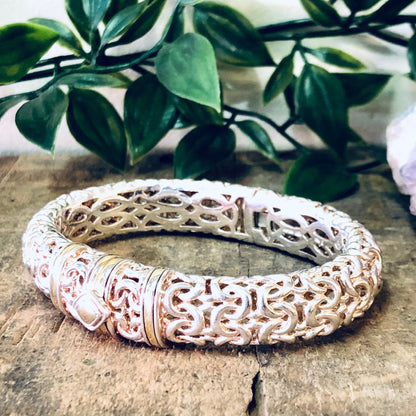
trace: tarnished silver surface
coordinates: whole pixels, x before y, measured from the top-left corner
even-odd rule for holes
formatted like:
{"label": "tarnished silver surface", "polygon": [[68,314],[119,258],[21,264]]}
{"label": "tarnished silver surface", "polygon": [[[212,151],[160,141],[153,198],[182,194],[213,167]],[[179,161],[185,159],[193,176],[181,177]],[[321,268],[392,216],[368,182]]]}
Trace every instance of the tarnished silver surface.
{"label": "tarnished silver surface", "polygon": [[[71,192],[52,201],[33,217],[23,238],[23,258],[38,286],[60,310],[74,317],[90,330],[106,328],[111,335],[160,347],[166,346],[168,341],[193,343],[201,345],[208,341],[217,344],[271,344],[281,341],[292,342],[298,337],[308,339],[318,335],[326,335],[363,314],[371,305],[382,284],[380,251],[371,234],[359,223],[331,207],[300,198],[283,196],[267,190],[207,181],[177,180],[136,180]],[[112,236],[149,230],[204,232],[275,248],[310,259],[320,266],[287,274],[271,274],[266,276],[242,277],[185,275],[176,271],[148,266],[97,251],[84,243]]]}

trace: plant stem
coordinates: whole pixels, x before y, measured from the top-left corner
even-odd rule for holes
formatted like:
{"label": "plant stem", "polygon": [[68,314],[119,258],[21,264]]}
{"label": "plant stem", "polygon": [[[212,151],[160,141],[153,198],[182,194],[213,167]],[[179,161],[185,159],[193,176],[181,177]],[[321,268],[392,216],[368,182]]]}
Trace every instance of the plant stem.
{"label": "plant stem", "polygon": [[297,122],[296,117],[289,117],[280,127],[281,129],[285,131],[294,124]]}
{"label": "plant stem", "polygon": [[141,64],[149,58],[158,52],[161,48],[163,43],[163,39],[155,44],[152,48],[146,51],[139,54],[139,56],[131,61],[121,63],[113,65],[105,66],[99,66],[95,67],[93,72],[102,73],[111,73],[116,72],[130,68]]}
{"label": "plant stem", "polygon": [[394,33],[388,31],[382,30],[374,30],[370,29],[369,32],[370,33],[374,36],[378,38],[386,41],[393,44],[405,47],[407,47],[408,43],[407,39]]}
{"label": "plant stem", "polygon": [[391,26],[406,23],[416,23],[416,15],[403,15],[405,14],[397,16],[396,16],[393,18],[388,19],[384,22],[387,24]]}
{"label": "plant stem", "polygon": [[[31,92],[27,92],[25,93],[15,94],[0,98],[0,105],[9,100],[13,100],[17,98],[21,98],[21,100],[28,100],[34,98],[31,94],[32,94]],[[4,114],[3,112],[2,115]]]}
{"label": "plant stem", "polygon": [[[38,79],[47,78],[55,75],[56,71],[55,67],[50,69],[39,71],[37,71],[31,72],[27,74],[22,78],[18,81],[20,82],[34,80]],[[60,67],[60,71],[68,69],[76,69],[80,67],[80,63],[76,65],[72,65],[61,68]]]}
{"label": "plant stem", "polygon": [[237,116],[237,112],[231,112],[231,116],[229,118],[226,122],[225,126],[228,127],[230,126],[234,123]]}
{"label": "plant stem", "polygon": [[379,160],[375,160],[373,161],[354,166],[348,167],[347,166],[347,171],[353,173],[359,173],[379,166],[383,164],[383,162]]}
{"label": "plant stem", "polygon": [[[123,55],[119,56],[102,56],[96,61],[99,67],[109,66],[130,64],[137,59],[142,58],[142,55],[149,51],[145,51],[137,53]],[[145,64],[150,66],[155,64],[149,58],[156,56],[156,52],[151,55],[147,57],[144,61],[140,62],[141,64]]]}
{"label": "plant stem", "polygon": [[[41,87],[36,90],[32,91],[5,97],[4,98],[0,98],[0,104],[5,101],[11,98],[12,97],[24,97],[24,99],[30,100],[35,98],[39,95],[47,90],[54,85],[59,83],[60,80],[65,76],[71,73],[71,71],[68,72],[64,71],[55,76]],[[95,72],[90,69],[89,73],[93,73]],[[53,74],[54,73],[54,69],[50,70]],[[85,73],[85,71],[81,72]],[[75,71],[78,72],[79,74],[79,71]]]}
{"label": "plant stem", "polygon": [[305,65],[309,64],[308,63],[308,60],[306,55],[307,49],[306,51],[302,44],[300,40],[298,40],[296,41],[295,50],[299,51],[300,54]]}
{"label": "plant stem", "polygon": [[[308,28],[315,28],[315,30],[310,32],[301,33],[300,36],[305,37],[309,37],[311,33],[316,37],[327,37],[352,34],[360,33],[364,33],[371,29],[379,30],[388,26],[393,26],[408,23],[416,23],[416,15],[399,15],[382,22],[370,26],[366,24],[361,24],[360,22],[364,17],[353,19],[355,20],[355,26],[348,28],[344,27],[340,29],[328,28],[330,29],[316,30],[316,29],[323,29],[310,19],[298,19],[290,21],[278,23],[257,28],[265,41],[280,40],[295,40],[297,34],[291,33],[284,35],[283,32],[299,31]],[[348,17],[344,20],[352,25],[354,22],[350,22],[351,17]],[[281,33],[281,38],[277,36]],[[274,34],[277,38],[274,39]],[[290,37],[294,35],[293,39]]]}
{"label": "plant stem", "polygon": [[172,24],[174,15],[175,15],[177,9],[182,7],[178,1],[171,13],[171,17],[160,40],[150,49],[146,51],[138,53],[136,58],[127,62],[123,62],[115,65],[105,66],[97,66],[94,68],[94,72],[103,73],[108,73],[117,72],[122,70],[131,68],[141,64],[149,58],[156,56],[156,55],[163,45],[166,37]]}
{"label": "plant stem", "polygon": [[63,55],[39,61],[34,67],[34,68],[38,68],[46,66],[51,65],[61,64],[63,62],[77,60],[83,60],[83,58],[72,54],[70,55]]}
{"label": "plant stem", "polygon": [[[348,36],[360,34],[364,33],[368,33],[370,29],[379,30],[386,28],[388,26],[383,23],[382,24],[378,24],[371,27],[365,26],[355,26],[347,28],[342,28],[317,30],[306,31],[299,33],[289,33],[285,34],[280,32],[276,33],[273,31],[267,31],[259,28],[260,33],[262,36],[263,41],[293,41],[300,40],[308,38],[321,38],[343,36]],[[320,27],[315,25],[316,28]]]}
{"label": "plant stem", "polygon": [[266,35],[274,33],[276,34],[278,33],[285,32],[293,30],[299,30],[307,28],[316,27],[316,23],[309,19],[297,19],[292,21],[281,22],[266,26],[259,27],[257,29],[262,35]]}
{"label": "plant stem", "polygon": [[351,26],[352,25],[353,25],[356,14],[356,12],[351,12],[349,16],[347,18],[344,23],[345,23],[345,27],[347,27],[347,28]]}
{"label": "plant stem", "polygon": [[[70,65],[63,67],[59,75],[67,75],[75,72],[87,74],[90,73],[94,74],[97,73],[105,74],[118,72],[125,69],[135,68],[140,64],[144,63],[154,52],[162,46],[158,43],[153,48],[147,51],[143,52],[134,60],[113,65],[99,66],[93,68],[85,67],[81,67],[82,64]],[[50,77],[55,74],[55,69],[49,69],[47,70],[31,72],[19,80],[19,82]],[[32,93],[36,94],[42,92],[48,88],[61,78],[57,76],[50,81],[45,89],[41,91],[37,90]]]}
{"label": "plant stem", "polygon": [[286,132],[286,128],[283,128],[276,123],[271,119],[263,114],[257,113],[253,111],[244,110],[240,109],[224,104],[224,109],[232,114],[238,115],[242,115],[251,117],[259,119],[268,124],[273,128],[297,149],[305,153],[310,153],[309,149],[297,141],[291,136]]}
{"label": "plant stem", "polygon": [[[264,41],[284,41],[311,38],[343,36],[347,36],[381,30],[385,28],[406,23],[416,23],[416,16],[412,15],[402,15],[388,19],[384,22],[374,23],[370,25],[360,22],[361,18],[356,19],[354,15],[351,15],[344,19],[340,28],[333,28],[323,29],[310,19],[301,19],[260,27],[258,29]],[[307,31],[303,31],[309,27],[313,30]],[[295,32],[303,30],[298,33]]]}
{"label": "plant stem", "polygon": [[152,73],[139,65],[134,65],[136,66],[131,67],[131,69],[141,75],[146,75]]}

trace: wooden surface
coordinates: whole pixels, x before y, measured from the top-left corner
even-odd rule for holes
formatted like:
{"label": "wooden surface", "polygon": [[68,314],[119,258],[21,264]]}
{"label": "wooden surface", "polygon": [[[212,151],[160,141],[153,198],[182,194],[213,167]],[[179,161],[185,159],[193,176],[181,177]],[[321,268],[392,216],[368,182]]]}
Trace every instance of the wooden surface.
{"label": "wooden surface", "polygon": [[[397,192],[387,167],[361,177],[361,188],[357,194],[332,204],[362,222],[373,232],[383,251],[385,284],[374,305],[365,317],[327,337],[307,342],[269,347],[223,348],[182,346],[167,350],[159,350],[140,345],[131,345],[89,332],[72,319],[65,318],[34,285],[21,261],[21,237],[31,216],[50,200],[65,192],[124,179],[172,176],[169,156],[154,155],[123,176],[112,170],[93,156],[72,157],[24,156],[0,159],[0,415],[153,415],[168,416],[231,415],[413,415],[416,407],[416,285],[415,219],[407,212],[408,199]],[[237,275],[286,271],[305,266],[304,262],[271,250],[240,243],[203,237],[155,234],[130,239],[112,240],[100,246],[107,251],[139,259],[143,263],[164,265],[185,272]],[[211,178],[280,190],[282,178],[269,163],[253,154],[241,154],[226,168],[211,174]]]}

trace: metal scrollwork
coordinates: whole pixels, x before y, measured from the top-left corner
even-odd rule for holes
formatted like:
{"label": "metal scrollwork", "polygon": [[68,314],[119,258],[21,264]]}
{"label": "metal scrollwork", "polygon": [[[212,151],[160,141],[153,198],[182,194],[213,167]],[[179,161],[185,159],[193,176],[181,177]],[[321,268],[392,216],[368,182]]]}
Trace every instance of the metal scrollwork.
{"label": "metal scrollwork", "polygon": [[[362,315],[371,305],[382,284],[380,251],[371,234],[360,224],[334,208],[304,199],[279,195],[267,190],[207,181],[177,180],[139,180],[72,192],[53,201],[33,217],[23,238],[23,257],[38,286],[62,311],[73,316],[91,330],[105,328],[110,334],[160,347],[170,342],[183,342],[201,345],[208,341],[218,345],[226,343],[238,345],[292,342],[299,338],[308,339],[318,335],[326,335]],[[106,254],[89,247],[86,243],[113,235],[158,230],[208,233],[275,248],[307,258],[319,265],[313,268],[286,274],[244,277],[186,275],[175,271],[146,265]]]}

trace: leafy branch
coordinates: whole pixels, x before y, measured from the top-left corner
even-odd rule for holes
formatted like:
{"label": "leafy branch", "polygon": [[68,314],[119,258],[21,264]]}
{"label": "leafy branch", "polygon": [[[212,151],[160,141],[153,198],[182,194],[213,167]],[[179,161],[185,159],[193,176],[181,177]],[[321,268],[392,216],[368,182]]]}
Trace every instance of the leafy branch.
{"label": "leafy branch", "polygon": [[[141,40],[157,23],[167,0],[65,0],[65,8],[74,28],[52,19],[35,18],[26,23],[11,24],[0,28],[0,84],[46,79],[40,88],[0,99],[0,118],[13,107],[19,105],[15,120],[17,128],[30,141],[50,152],[54,150],[57,129],[64,115],[71,133],[79,143],[118,169],[123,170],[141,160],[170,130],[187,128],[175,151],[173,164],[175,177],[196,177],[223,162],[235,151],[235,129],[239,130],[251,140],[263,155],[278,164],[281,157],[265,127],[287,140],[295,149],[298,156],[286,176],[284,192],[302,195],[324,201],[340,197],[357,187],[357,173],[378,166],[378,160],[359,165],[352,164],[350,148],[366,143],[349,127],[348,108],[369,103],[389,81],[390,75],[366,73],[364,64],[342,50],[328,47],[309,48],[303,41],[314,38],[342,37],[365,33],[383,41],[406,48],[412,80],[416,75],[416,35],[408,39],[390,30],[398,25],[409,25],[415,34],[416,16],[404,13],[411,0],[342,0],[350,12],[340,16],[335,6],[342,1],[300,0],[309,17],[257,28],[240,12],[222,3],[192,0],[177,0],[160,38],[150,49],[119,55],[109,54],[121,46]],[[220,64],[250,67],[266,66],[273,69],[263,92],[264,104],[283,96],[289,110],[289,117],[280,125],[263,114],[231,106],[223,100]],[[318,152],[303,145],[288,131],[291,126],[302,121],[321,138],[328,150]],[[103,86],[125,89],[123,118],[119,115],[112,104],[95,89]],[[278,62],[269,53],[267,43],[292,41],[292,50]],[[72,53],[41,59],[56,41]],[[138,77],[128,78],[123,71],[132,69]]]}

